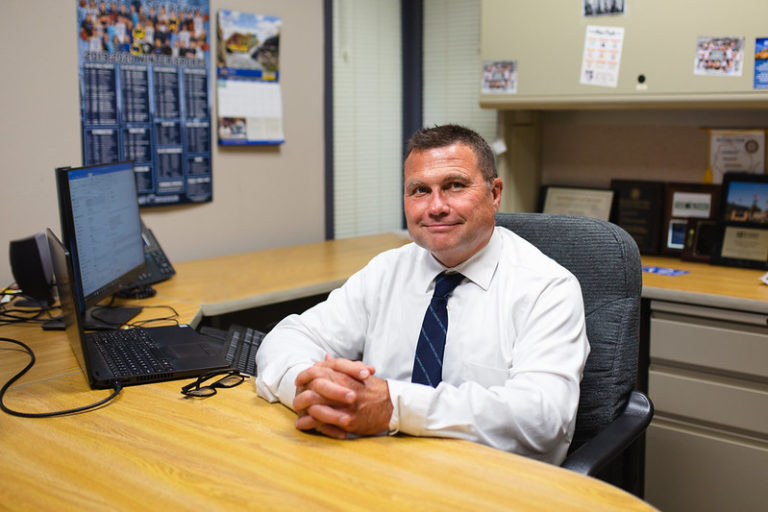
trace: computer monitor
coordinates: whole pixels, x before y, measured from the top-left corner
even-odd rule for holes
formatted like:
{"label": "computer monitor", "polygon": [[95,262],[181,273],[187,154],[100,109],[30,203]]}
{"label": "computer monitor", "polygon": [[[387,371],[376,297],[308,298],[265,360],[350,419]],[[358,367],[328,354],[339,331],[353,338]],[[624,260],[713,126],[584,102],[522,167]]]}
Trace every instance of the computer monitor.
{"label": "computer monitor", "polygon": [[[74,284],[82,291],[83,309],[92,308],[138,278],[146,269],[134,172],[132,162],[119,162],[75,168],[56,168],[56,176],[62,238],[72,257],[75,275]],[[102,328],[115,327],[129,319],[141,309],[132,307],[132,313],[111,308],[99,312],[98,317],[106,323]]]}

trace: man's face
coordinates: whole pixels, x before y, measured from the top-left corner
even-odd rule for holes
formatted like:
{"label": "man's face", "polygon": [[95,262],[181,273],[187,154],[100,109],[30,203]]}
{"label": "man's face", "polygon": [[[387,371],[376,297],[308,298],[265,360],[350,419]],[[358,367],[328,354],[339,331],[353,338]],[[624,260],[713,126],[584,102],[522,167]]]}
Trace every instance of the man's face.
{"label": "man's face", "polygon": [[499,206],[503,181],[497,177],[490,188],[477,167],[475,154],[468,146],[458,143],[450,146],[411,152],[404,164],[404,208],[409,234],[418,245],[427,249],[445,266],[453,267],[466,260],[480,250],[489,240],[495,224],[494,216]]}

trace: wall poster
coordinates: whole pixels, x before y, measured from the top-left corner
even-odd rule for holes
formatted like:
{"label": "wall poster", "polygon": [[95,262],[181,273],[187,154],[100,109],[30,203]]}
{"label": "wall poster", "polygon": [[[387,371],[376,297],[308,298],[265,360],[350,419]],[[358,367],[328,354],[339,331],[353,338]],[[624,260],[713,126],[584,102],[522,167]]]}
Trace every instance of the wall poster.
{"label": "wall poster", "polygon": [[209,0],[127,0],[111,1],[77,0],[77,18],[83,165],[129,160],[133,160],[140,206],[147,206],[212,201],[211,135],[211,108],[209,70]]}
{"label": "wall poster", "polygon": [[217,50],[217,105],[219,145],[276,145],[284,142],[281,90],[279,82],[279,44],[282,19],[272,16],[266,16],[227,10],[218,10]]}
{"label": "wall poster", "polygon": [[754,89],[768,89],[768,38],[762,37],[760,38],[756,38],[755,46],[754,65]]}

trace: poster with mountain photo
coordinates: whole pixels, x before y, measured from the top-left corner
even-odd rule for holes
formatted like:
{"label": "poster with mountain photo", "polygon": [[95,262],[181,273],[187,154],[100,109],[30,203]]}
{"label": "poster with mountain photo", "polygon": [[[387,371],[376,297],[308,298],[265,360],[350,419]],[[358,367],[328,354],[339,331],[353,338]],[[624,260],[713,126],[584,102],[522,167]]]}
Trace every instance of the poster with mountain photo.
{"label": "poster with mountain photo", "polygon": [[219,145],[274,145],[284,143],[281,91],[279,81],[279,42],[282,22],[281,18],[227,10],[219,10],[217,36],[217,87],[218,137]]}

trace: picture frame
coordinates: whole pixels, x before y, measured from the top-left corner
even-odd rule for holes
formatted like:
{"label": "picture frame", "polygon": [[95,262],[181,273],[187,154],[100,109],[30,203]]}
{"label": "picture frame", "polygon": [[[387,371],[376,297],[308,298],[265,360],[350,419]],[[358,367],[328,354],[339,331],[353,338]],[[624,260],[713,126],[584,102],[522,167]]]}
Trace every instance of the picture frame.
{"label": "picture frame", "polygon": [[709,220],[716,218],[720,210],[720,186],[711,184],[670,182],[665,185],[664,218],[661,231],[662,239],[660,245],[662,254],[669,255],[681,255],[685,246],[685,242],[689,219]]}
{"label": "picture frame", "polygon": [[542,186],[539,201],[539,211],[544,213],[584,216],[609,221],[614,201],[614,191],[610,189],[551,185]]}
{"label": "picture frame", "polygon": [[718,221],[719,226],[717,243],[711,262],[715,264],[749,268],[768,269],[768,175],[761,173],[728,172],[723,176],[722,193],[722,201]]}
{"label": "picture frame", "polygon": [[684,246],[681,255],[681,259],[687,261],[710,262],[712,255],[717,243],[719,224],[716,219],[688,219],[686,230]]}

